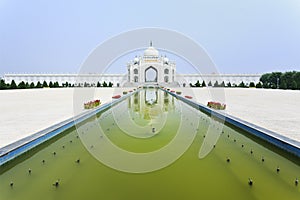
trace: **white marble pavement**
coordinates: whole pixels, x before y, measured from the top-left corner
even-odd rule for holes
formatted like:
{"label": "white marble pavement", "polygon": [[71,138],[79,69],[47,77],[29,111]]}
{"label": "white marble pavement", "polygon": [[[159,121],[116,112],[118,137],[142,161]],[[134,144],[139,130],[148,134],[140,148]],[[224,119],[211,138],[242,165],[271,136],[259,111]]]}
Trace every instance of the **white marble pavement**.
{"label": "white marble pavement", "polygon": [[[227,88],[223,89],[209,88],[175,88],[173,89],[182,91],[183,95],[194,95],[194,100],[204,104],[211,100],[216,100],[211,97],[210,93],[220,92],[225,94],[225,102],[227,106],[226,112],[232,115],[252,123],[276,132],[298,141],[300,141],[300,91],[282,90],[273,90],[242,88]],[[73,88],[63,88],[53,89],[47,88],[45,89],[11,90],[4,90],[0,91],[0,147],[2,147],[61,121],[72,117],[74,113],[73,108]],[[120,94],[124,90],[129,90],[129,88],[119,88],[117,92],[114,88],[96,88],[94,97],[101,100],[104,103],[111,101],[111,97],[115,94]]]}

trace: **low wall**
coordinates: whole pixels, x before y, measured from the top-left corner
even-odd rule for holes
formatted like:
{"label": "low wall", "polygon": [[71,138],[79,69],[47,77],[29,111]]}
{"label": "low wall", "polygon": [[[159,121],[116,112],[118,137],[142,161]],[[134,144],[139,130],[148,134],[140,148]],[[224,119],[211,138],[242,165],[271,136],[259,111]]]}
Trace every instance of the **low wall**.
{"label": "low wall", "polygon": [[258,126],[245,121],[227,114],[223,112],[214,110],[202,104],[198,103],[169,91],[165,90],[162,91],[164,91],[188,104],[193,107],[207,114],[212,116],[233,126],[238,128],[267,142],[277,147],[278,148],[290,153],[300,158],[300,142],[291,139],[274,132]]}

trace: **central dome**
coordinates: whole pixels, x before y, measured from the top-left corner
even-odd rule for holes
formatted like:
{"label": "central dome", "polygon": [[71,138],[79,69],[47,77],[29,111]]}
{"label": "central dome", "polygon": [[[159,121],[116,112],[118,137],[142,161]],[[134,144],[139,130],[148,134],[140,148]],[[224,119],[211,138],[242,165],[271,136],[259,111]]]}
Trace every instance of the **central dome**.
{"label": "central dome", "polygon": [[147,48],[144,52],[144,56],[154,56],[158,57],[159,55],[158,49],[157,51],[154,47],[151,46]]}

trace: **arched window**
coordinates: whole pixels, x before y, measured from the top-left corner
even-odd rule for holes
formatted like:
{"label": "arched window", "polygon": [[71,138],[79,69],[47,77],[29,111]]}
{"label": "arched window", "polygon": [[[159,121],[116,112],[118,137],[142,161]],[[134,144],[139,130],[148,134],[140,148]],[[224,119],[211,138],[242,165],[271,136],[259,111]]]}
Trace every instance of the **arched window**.
{"label": "arched window", "polygon": [[134,69],[134,74],[138,74],[138,69]]}
{"label": "arched window", "polygon": [[134,82],[138,82],[138,76],[134,76]]}
{"label": "arched window", "polygon": [[169,74],[169,69],[165,69],[164,72],[164,74]]}
{"label": "arched window", "polygon": [[156,68],[155,68],[151,66],[149,67],[145,70],[145,82],[157,82],[158,73]]}

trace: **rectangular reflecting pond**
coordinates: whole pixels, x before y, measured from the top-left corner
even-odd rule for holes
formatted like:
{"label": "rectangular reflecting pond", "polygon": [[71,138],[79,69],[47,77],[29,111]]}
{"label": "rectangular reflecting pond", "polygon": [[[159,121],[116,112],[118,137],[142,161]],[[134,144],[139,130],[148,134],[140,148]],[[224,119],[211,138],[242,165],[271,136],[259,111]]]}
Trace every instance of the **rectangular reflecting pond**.
{"label": "rectangular reflecting pond", "polygon": [[[161,90],[153,89],[140,90],[111,108],[104,111],[61,134],[0,167],[0,199],[23,199],[39,200],[62,199],[199,199],[300,199],[300,186],[295,183],[300,176],[299,159],[247,134],[213,119]],[[201,151],[205,152],[201,157]]]}

